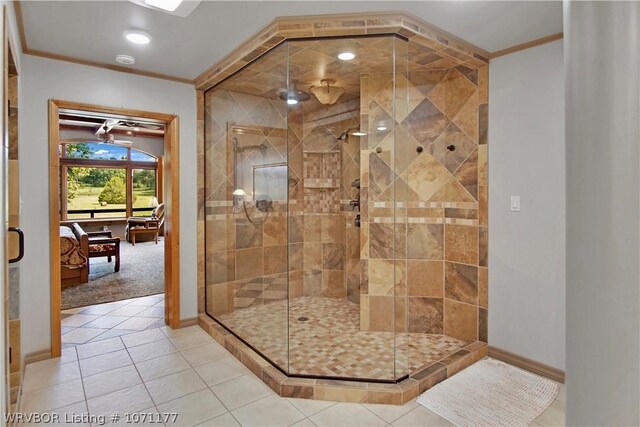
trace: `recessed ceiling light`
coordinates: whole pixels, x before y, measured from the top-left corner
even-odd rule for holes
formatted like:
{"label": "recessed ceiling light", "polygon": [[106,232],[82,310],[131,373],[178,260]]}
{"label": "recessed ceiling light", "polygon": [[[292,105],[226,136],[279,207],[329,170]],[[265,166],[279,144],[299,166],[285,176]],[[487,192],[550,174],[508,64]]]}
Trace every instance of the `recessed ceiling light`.
{"label": "recessed ceiling light", "polygon": [[171,12],[175,11],[179,7],[183,0],[145,0],[145,3],[151,6]]}
{"label": "recessed ceiling light", "polygon": [[287,98],[287,104],[292,105],[296,105],[298,102],[298,100],[293,98],[289,98],[288,100]]}
{"label": "recessed ceiling light", "polygon": [[377,127],[378,132],[379,131],[383,131],[387,130],[387,127],[385,126],[381,126]]}
{"label": "recessed ceiling light", "polygon": [[365,136],[367,135],[366,132],[364,132],[359,130],[354,132],[351,134],[354,136]]}
{"label": "recessed ceiling light", "polygon": [[150,43],[151,39],[151,36],[146,33],[139,31],[128,31],[124,33],[127,40],[133,43],[143,45]]}
{"label": "recessed ceiling light", "polygon": [[126,65],[131,65],[135,64],[135,58],[129,55],[123,55],[121,54],[116,56],[116,58],[115,58],[117,62]]}
{"label": "recessed ceiling light", "polygon": [[342,60],[347,61],[354,59],[356,55],[354,53],[350,52],[343,52],[338,55],[338,59]]}

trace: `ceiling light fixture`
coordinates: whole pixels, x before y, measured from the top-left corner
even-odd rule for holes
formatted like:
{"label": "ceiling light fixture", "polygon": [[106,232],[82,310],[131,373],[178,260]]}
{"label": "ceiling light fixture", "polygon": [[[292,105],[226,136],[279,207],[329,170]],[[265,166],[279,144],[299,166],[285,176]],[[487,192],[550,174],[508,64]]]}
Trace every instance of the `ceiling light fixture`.
{"label": "ceiling light fixture", "polygon": [[356,55],[354,53],[350,52],[346,51],[348,52],[343,52],[337,55],[338,59],[346,61],[349,61],[354,59]]}
{"label": "ceiling light fixture", "polygon": [[360,130],[356,131],[351,134],[354,136],[366,136],[367,134],[367,133]]}
{"label": "ceiling light fixture", "polygon": [[116,62],[126,65],[131,65],[135,64],[135,58],[129,55],[125,55],[121,54],[116,56]]}
{"label": "ceiling light fixture", "polygon": [[183,0],[143,0],[148,5],[164,10],[171,12],[175,11],[179,7]]}
{"label": "ceiling light fixture", "polygon": [[287,104],[290,105],[294,105],[298,104],[298,100],[294,98],[291,98],[287,99]]}
{"label": "ceiling light fixture", "polygon": [[126,31],[125,34],[126,39],[131,42],[136,44],[145,45],[151,42],[151,36],[148,34],[144,32],[138,31]]}
{"label": "ceiling light fixture", "polygon": [[339,99],[345,92],[345,89],[341,87],[335,86],[335,80],[331,79],[322,79],[321,82],[322,86],[310,86],[309,91],[313,93],[320,103],[324,105],[332,105],[336,103]]}
{"label": "ceiling light fixture", "polygon": [[383,131],[387,130],[387,127],[385,126],[381,126],[377,127],[378,132],[379,131]]}

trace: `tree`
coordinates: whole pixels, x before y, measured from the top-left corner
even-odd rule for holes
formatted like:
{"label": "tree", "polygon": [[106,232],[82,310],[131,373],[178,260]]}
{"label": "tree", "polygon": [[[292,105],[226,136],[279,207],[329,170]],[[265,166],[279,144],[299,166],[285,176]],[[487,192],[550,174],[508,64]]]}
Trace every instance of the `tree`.
{"label": "tree", "polygon": [[75,143],[71,144],[65,144],[66,148],[66,157],[71,158],[83,158],[87,159],[90,158],[94,151],[87,143]]}
{"label": "tree", "polygon": [[144,169],[134,171],[133,179],[134,187],[141,189],[155,190],[155,170]]}
{"label": "tree", "polygon": [[125,181],[121,177],[117,176],[113,176],[106,184],[100,194],[97,200],[101,203],[114,204],[122,204],[126,203],[126,196]]}
{"label": "tree", "polygon": [[125,178],[125,169],[99,168],[88,168],[87,173],[79,177],[79,181],[84,184],[93,187],[102,187],[106,185],[113,177],[120,177],[124,182]]}

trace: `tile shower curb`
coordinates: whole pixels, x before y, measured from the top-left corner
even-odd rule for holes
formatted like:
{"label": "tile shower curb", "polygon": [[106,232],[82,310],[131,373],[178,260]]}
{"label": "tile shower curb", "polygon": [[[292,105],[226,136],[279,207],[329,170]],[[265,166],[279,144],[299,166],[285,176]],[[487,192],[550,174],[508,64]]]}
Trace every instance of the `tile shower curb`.
{"label": "tile shower curb", "polygon": [[240,361],[254,374],[279,395],[283,397],[346,402],[402,405],[410,401],[431,387],[450,377],[488,355],[488,346],[486,342],[474,341],[455,353],[414,373],[408,378],[396,384],[355,381],[351,381],[288,377],[236,337],[221,326],[206,314],[199,314],[198,325]]}

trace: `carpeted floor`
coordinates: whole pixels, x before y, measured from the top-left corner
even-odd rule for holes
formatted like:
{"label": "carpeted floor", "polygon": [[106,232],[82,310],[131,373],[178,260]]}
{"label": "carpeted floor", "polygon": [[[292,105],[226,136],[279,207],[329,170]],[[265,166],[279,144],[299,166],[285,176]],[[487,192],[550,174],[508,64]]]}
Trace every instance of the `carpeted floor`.
{"label": "carpeted floor", "polygon": [[121,241],[121,249],[120,269],[119,273],[114,272],[114,260],[109,264],[106,258],[91,258],[90,263],[90,274],[89,283],[63,288],[62,293],[62,310],[91,305],[156,294],[164,292],[164,242],[161,238],[157,245],[153,242],[140,242],[133,246],[125,240]]}

